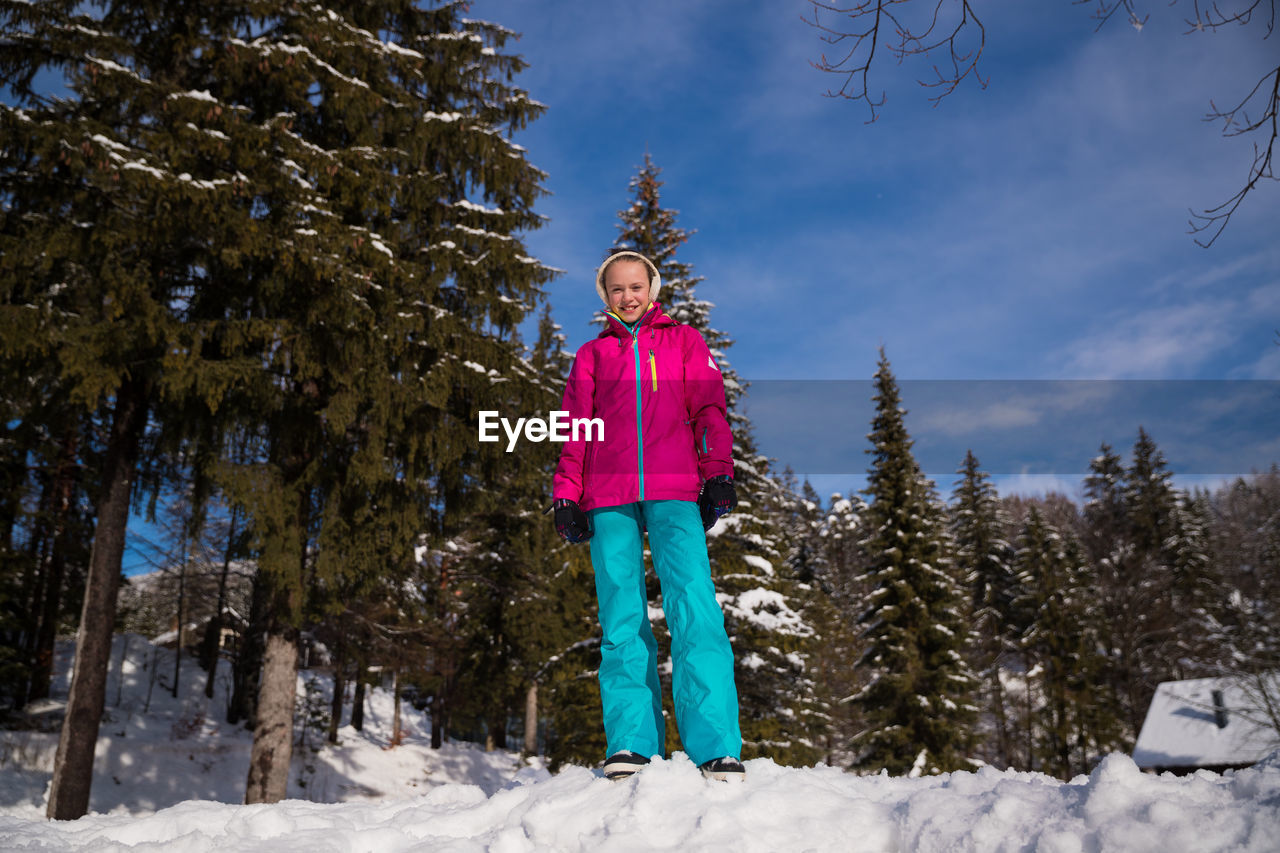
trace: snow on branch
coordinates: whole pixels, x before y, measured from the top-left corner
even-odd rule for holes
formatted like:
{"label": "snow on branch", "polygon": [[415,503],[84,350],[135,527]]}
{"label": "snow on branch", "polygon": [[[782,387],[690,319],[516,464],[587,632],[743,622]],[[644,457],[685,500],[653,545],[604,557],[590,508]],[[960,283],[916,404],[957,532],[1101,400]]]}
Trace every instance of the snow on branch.
{"label": "snow on branch", "polygon": [[500,208],[488,208],[465,199],[453,202],[451,206],[478,213],[493,215],[505,215],[505,211]]}
{"label": "snow on branch", "polygon": [[353,86],[372,91],[368,83],[360,79],[347,76],[314,54],[310,49],[303,45],[297,45],[280,42],[272,42],[261,37],[250,43],[238,38],[233,38],[228,41],[234,45],[257,51],[265,56],[278,52],[307,58],[319,68],[333,76]]}

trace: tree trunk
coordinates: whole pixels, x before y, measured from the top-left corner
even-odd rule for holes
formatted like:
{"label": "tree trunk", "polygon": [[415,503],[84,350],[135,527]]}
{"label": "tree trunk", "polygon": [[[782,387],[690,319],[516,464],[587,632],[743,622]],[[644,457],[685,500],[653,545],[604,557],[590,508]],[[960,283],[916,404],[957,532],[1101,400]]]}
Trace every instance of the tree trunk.
{"label": "tree trunk", "polygon": [[398,668],[393,670],[393,732],[390,745],[394,747],[400,745],[402,741],[401,720],[401,682]]}
{"label": "tree trunk", "polygon": [[56,543],[47,569],[40,625],[36,638],[33,668],[28,695],[28,702],[48,698],[51,685],[58,619],[61,607],[61,594],[65,572],[67,543],[64,531]]}
{"label": "tree trunk", "polygon": [[442,748],[443,740],[444,720],[441,706],[439,702],[439,696],[437,693],[436,700],[432,705],[431,724],[431,748],[438,750]]}
{"label": "tree trunk", "polygon": [[223,626],[223,616],[226,608],[227,587],[234,540],[236,536],[237,516],[237,508],[233,506],[229,520],[228,535],[219,582],[217,604],[213,617],[207,625],[201,648],[201,666],[208,672],[204,692],[207,698],[213,697],[221,645],[221,634]]}
{"label": "tree trunk", "polygon": [[246,804],[278,802],[286,797],[292,753],[292,727],[296,690],[297,632],[283,624],[275,624],[268,633],[264,651],[261,683],[245,799]]}
{"label": "tree trunk", "polygon": [[310,491],[298,486],[296,496],[298,501],[297,514],[290,528],[286,528],[285,535],[292,538],[292,553],[284,550],[263,568],[265,582],[269,585],[267,631],[255,728],[245,795],[245,804],[278,802],[286,797],[292,754],[293,717],[296,695],[299,632],[296,628],[303,581],[307,574],[307,546],[309,534]]}
{"label": "tree trunk", "polygon": [[526,691],[523,752],[526,756],[537,755],[538,703],[538,681],[532,681]]}
{"label": "tree trunk", "polygon": [[70,691],[56,755],[47,812],[50,819],[67,820],[82,817],[88,810],[95,747],[105,699],[106,683],[132,485],[142,433],[145,428],[150,389],[147,382],[129,377],[123,381],[117,393],[111,431],[104,460],[97,522],[87,578]]}
{"label": "tree trunk", "polygon": [[505,750],[507,746],[507,714],[505,708],[499,707],[491,713],[486,722],[486,748],[488,752],[497,749]]}
{"label": "tree trunk", "polygon": [[256,713],[260,674],[262,669],[264,640],[266,633],[268,610],[268,587],[264,574],[260,571],[254,575],[250,613],[250,623],[236,655],[233,670],[233,691],[227,714],[227,722],[233,725],[243,720],[249,728],[256,728]]}
{"label": "tree trunk", "polygon": [[356,667],[356,681],[352,708],[351,725],[357,731],[363,731],[365,697],[366,693],[366,680],[367,676],[364,665],[361,661]]}
{"label": "tree trunk", "polygon": [[50,476],[42,490],[27,548],[28,552],[27,567],[23,574],[22,590],[20,596],[20,631],[21,653],[25,660],[30,660],[35,656],[36,640],[39,629],[39,620],[46,581],[47,569],[53,549],[53,536],[48,529],[54,500],[53,476]]}
{"label": "tree trunk", "polygon": [[327,738],[328,742],[332,744],[338,744],[338,732],[341,726],[341,722],[346,688],[344,675],[346,664],[345,646],[340,642],[338,646],[334,669],[333,688],[330,717]]}
{"label": "tree trunk", "polygon": [[185,584],[188,553],[188,540],[185,529],[182,535],[181,560],[179,567],[179,582],[177,606],[177,619],[173,682],[171,694],[176,699],[179,694],[179,687],[184,636],[185,606]]}
{"label": "tree trunk", "polygon": [[1033,668],[1032,662],[1028,660],[1026,664],[1026,697],[1025,718],[1026,740],[1026,764],[1023,769],[1030,771],[1036,770],[1036,766],[1034,750],[1034,722],[1033,681],[1030,674]]}
{"label": "tree trunk", "polygon": [[[55,469],[50,477],[46,493],[41,497],[41,506],[49,522],[47,540],[42,548],[37,586],[40,595],[32,603],[32,618],[39,617],[38,626],[32,638],[33,642],[29,649],[32,669],[27,698],[28,702],[48,698],[52,679],[58,620],[60,615],[69,539],[68,520],[74,503],[78,470],[77,458],[80,435],[75,427],[64,433]],[[38,530],[44,529],[43,519]]]}
{"label": "tree trunk", "polygon": [[447,672],[432,697],[431,708],[431,719],[432,723],[431,744],[433,749],[441,750],[448,722],[448,715],[450,699],[453,695],[453,684],[455,667],[450,662],[447,666]]}
{"label": "tree trunk", "polygon": [[1003,770],[1012,766],[1011,746],[1010,742],[1008,713],[1006,709],[1004,692],[1000,677],[1001,669],[998,657],[996,661],[992,666],[991,686],[993,699],[993,712],[995,719],[997,760],[996,764],[999,769]]}

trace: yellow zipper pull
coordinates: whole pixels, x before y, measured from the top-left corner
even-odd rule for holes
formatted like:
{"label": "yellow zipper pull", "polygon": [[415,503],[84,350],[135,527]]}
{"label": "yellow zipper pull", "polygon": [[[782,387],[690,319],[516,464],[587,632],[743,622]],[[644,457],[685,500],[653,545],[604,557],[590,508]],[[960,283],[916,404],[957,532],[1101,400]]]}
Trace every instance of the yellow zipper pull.
{"label": "yellow zipper pull", "polygon": [[658,389],[657,382],[655,357],[652,349],[649,354],[649,358],[651,370],[652,382],[652,389],[655,393]]}

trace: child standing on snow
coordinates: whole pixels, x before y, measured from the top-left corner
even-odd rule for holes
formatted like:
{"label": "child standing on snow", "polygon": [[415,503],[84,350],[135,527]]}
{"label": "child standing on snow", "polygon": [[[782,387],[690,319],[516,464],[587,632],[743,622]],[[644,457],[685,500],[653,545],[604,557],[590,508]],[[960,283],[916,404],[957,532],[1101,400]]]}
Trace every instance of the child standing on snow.
{"label": "child standing on snow", "polygon": [[672,640],[674,707],[682,745],[706,776],[722,780],[744,778],[732,653],[710,574],[705,532],[736,505],[723,380],[704,340],[694,328],[673,322],[656,301],[661,283],[656,265],[638,252],[617,251],[597,271],[596,288],[607,308],[608,328],[577,351],[561,405],[571,418],[600,418],[604,425],[603,441],[566,441],[552,482],[556,531],[569,543],[590,540],[603,640],[599,678],[608,747],[604,773],[609,779],[627,778],[664,751],[664,721],[654,638],[648,617],[643,550],[646,529]]}

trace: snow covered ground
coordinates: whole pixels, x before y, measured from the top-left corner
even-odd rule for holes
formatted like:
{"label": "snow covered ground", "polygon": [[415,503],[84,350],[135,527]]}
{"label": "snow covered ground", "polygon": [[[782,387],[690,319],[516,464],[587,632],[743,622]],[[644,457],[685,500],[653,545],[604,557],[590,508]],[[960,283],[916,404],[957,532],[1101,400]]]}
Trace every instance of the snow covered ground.
{"label": "snow covered ground", "polygon": [[202,679],[191,666],[192,691],[176,700],[152,685],[150,709],[141,711],[151,672],[164,671],[164,654],[144,669],[153,648],[134,637],[136,655],[126,658],[119,700],[103,730],[90,817],[54,824],[42,818],[53,734],[3,732],[0,742],[0,850],[147,851],[470,851],[594,850],[859,851],[1160,851],[1280,851],[1280,752],[1247,771],[1179,777],[1144,775],[1127,756],[1111,755],[1090,775],[1064,783],[1041,775],[989,770],[927,778],[860,777],[827,767],[785,768],[764,759],[749,761],[745,784],[708,783],[682,753],[656,763],[628,781],[609,783],[594,769],[571,767],[554,776],[505,752],[487,753],[455,743],[435,752],[426,745],[426,720],[405,706],[406,742],[389,750],[391,701],[384,691],[373,691],[365,733],[343,728],[341,746],[298,750],[288,801],[270,806],[233,805],[242,797],[249,737],[224,725],[198,692]]}
{"label": "snow covered ground", "polygon": [[[251,731],[224,723],[230,676],[228,661],[221,661],[213,699],[204,698],[205,675],[191,658],[184,659],[177,698],[172,695],[173,654],[136,635],[118,635],[114,641],[104,717],[97,747],[90,810],[97,813],[147,815],[188,800],[242,803],[252,740]],[[301,725],[296,726],[294,758],[289,785],[289,798],[332,803],[414,795],[438,785],[464,781],[492,794],[511,780],[519,769],[536,770],[509,752],[489,752],[464,744],[448,744],[440,751],[429,749],[430,720],[407,703],[402,703],[402,744],[391,750],[394,705],[389,691],[374,687],[367,697],[363,732],[344,725],[336,747],[324,743],[324,733],[311,728],[300,745]],[[43,819],[57,740],[56,727],[51,731],[0,731],[0,815]],[[51,700],[45,710],[55,721],[68,693],[71,647],[60,643]],[[298,723],[304,716],[309,681],[314,678],[313,699],[327,711],[332,688],[329,676],[303,670],[298,676]],[[8,849],[0,838],[0,851]]]}

